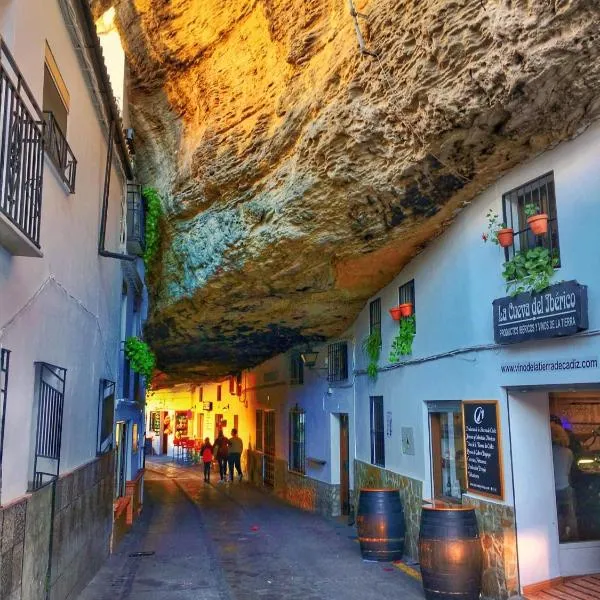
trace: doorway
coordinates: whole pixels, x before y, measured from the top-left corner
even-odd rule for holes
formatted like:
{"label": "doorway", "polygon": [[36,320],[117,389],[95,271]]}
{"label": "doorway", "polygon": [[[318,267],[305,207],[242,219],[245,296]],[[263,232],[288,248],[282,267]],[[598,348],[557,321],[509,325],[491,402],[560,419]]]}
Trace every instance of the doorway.
{"label": "doorway", "polygon": [[264,484],[267,486],[274,487],[275,456],[275,411],[264,411],[264,468],[263,473]]}
{"label": "doorway", "polygon": [[119,421],[116,425],[116,433],[115,437],[116,445],[115,452],[116,456],[115,471],[115,498],[117,498],[125,496],[126,479],[127,471],[127,431],[128,429],[126,421]]}
{"label": "doorway", "polygon": [[350,492],[349,469],[350,464],[349,457],[349,419],[348,414],[344,413],[339,415],[340,431],[340,492],[341,514],[346,515],[350,514]]}

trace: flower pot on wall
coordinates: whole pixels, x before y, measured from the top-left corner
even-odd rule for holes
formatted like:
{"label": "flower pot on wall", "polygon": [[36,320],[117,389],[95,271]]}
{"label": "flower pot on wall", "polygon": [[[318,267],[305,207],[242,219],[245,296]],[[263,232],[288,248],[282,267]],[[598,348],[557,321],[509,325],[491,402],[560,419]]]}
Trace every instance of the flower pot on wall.
{"label": "flower pot on wall", "polygon": [[400,312],[402,317],[408,317],[412,315],[413,309],[413,304],[411,303],[404,303],[399,305]]}
{"label": "flower pot on wall", "polygon": [[401,310],[400,306],[396,306],[388,310],[393,320],[398,321],[399,321],[402,315],[401,314]]}
{"label": "flower pot on wall", "polygon": [[505,228],[498,230],[497,235],[498,242],[500,246],[504,248],[509,247],[513,244],[514,238],[514,233],[513,228]]}
{"label": "flower pot on wall", "polygon": [[527,219],[528,224],[531,230],[535,235],[539,236],[543,235],[547,233],[548,225],[548,215],[545,213],[541,213],[532,216]]}

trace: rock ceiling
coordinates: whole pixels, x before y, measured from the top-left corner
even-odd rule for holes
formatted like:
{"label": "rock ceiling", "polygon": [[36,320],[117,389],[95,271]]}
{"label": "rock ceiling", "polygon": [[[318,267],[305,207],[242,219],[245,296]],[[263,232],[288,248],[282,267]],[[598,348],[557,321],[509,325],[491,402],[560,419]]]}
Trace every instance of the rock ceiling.
{"label": "rock ceiling", "polygon": [[[130,64],[130,113],[136,133],[140,181],[158,188],[164,196],[165,220],[162,257],[151,276],[153,304],[146,332],[162,368],[174,381],[197,381],[234,372],[307,340],[324,339],[342,333],[373,293],[390,281],[406,262],[443,231],[463,205],[510,167],[581,131],[600,114],[600,6],[587,0],[357,0],[358,21],[370,54],[360,54],[348,0],[116,0],[118,22]],[[99,12],[114,2],[101,0],[93,7]]]}

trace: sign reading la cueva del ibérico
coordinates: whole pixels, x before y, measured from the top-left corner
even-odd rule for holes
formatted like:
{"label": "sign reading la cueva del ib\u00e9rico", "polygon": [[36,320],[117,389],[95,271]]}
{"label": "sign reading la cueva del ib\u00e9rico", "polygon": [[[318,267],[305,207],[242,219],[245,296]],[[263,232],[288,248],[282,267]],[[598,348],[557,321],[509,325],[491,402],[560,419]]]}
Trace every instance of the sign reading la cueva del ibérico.
{"label": "sign reading la cueva del ib\u00e9rico", "polygon": [[513,297],[506,297],[494,300],[493,305],[494,337],[497,344],[507,344],[537,339],[545,339],[571,335],[588,328],[587,286],[581,285],[574,280],[556,284],[539,293],[523,293]]}

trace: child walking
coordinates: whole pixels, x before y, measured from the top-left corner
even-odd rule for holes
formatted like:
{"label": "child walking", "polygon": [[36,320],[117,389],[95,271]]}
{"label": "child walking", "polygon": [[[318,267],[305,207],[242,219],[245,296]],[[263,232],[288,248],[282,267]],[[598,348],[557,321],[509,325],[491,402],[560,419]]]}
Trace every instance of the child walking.
{"label": "child walking", "polygon": [[202,459],[204,467],[204,482],[210,482],[210,477],[211,463],[213,459],[213,448],[208,437],[206,437],[203,444],[200,449],[200,452]]}

